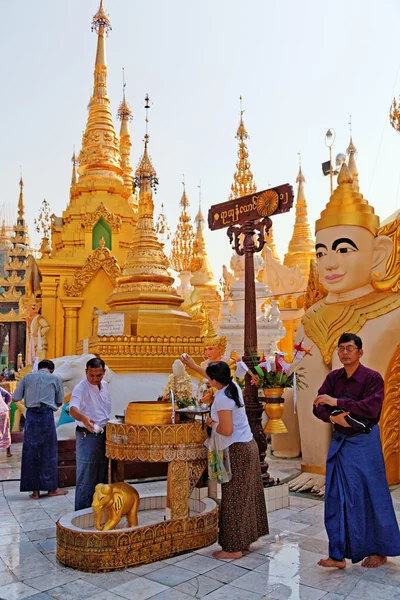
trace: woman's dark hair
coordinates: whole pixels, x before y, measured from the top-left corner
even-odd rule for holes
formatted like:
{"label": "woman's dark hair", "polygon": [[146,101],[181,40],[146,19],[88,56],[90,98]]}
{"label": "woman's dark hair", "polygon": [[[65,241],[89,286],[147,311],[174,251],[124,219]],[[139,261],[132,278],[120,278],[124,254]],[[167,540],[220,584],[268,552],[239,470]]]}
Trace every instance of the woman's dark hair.
{"label": "woman's dark hair", "polygon": [[233,399],[237,407],[242,407],[243,405],[240,400],[237,386],[233,381],[231,374],[230,369],[227,363],[222,361],[217,362],[213,362],[208,365],[206,369],[206,373],[209,378],[216,381],[221,384],[227,386],[225,389],[225,394],[228,398]]}
{"label": "woman's dark hair", "polygon": [[362,348],[362,341],[360,337],[355,334],[351,333],[343,333],[340,337],[338,342],[338,346],[343,343],[354,341],[354,342],[356,346],[360,351]]}
{"label": "woman's dark hair", "polygon": [[86,370],[88,370],[88,368],[102,368],[104,371],[106,366],[104,361],[100,358],[98,358],[97,357],[89,360],[86,364]]}

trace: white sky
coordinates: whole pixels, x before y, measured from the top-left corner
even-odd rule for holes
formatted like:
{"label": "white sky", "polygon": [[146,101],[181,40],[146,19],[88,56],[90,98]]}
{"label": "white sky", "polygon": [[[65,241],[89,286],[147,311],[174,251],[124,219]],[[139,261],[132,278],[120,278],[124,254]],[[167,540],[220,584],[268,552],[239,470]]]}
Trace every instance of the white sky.
{"label": "white sky", "polygon": [[[400,93],[400,45],[399,41],[400,3],[393,0],[349,0],[345,3],[312,0],[147,0],[103,0],[114,27],[107,40],[108,90],[114,116],[122,96],[122,67],[125,67],[126,93],[135,117],[131,124],[132,142],[132,162],[135,167],[143,149],[144,121],[143,97],[148,92],[153,103],[150,113],[150,152],[161,183],[156,198],[156,217],[163,201],[172,231],[176,229],[183,172],[193,218],[198,208],[198,181],[202,181],[203,212],[207,214],[209,205],[227,200],[237,160],[237,142],[234,138],[239,120],[239,95],[243,95],[244,121],[250,135],[248,146],[252,169],[259,189],[288,182],[294,184],[298,169],[297,151],[301,151],[311,228],[329,197],[329,181],[321,173],[321,162],[329,159],[323,137],[330,126],[336,130],[335,154],[346,149],[349,138],[349,114],[353,123],[353,140],[358,149],[357,163],[360,175],[360,190],[383,219],[400,206],[400,136],[389,126],[388,113],[393,96]],[[92,85],[96,43],[96,35],[90,31],[90,22],[99,5],[98,0],[0,0],[3,30],[0,38],[1,124],[0,153],[1,190],[0,205],[17,203],[20,164],[23,170],[27,219],[34,242],[33,222],[43,198],[49,200],[53,212],[60,216],[68,202],[73,144],[79,152]],[[209,254],[217,281],[231,253],[225,231],[206,232]],[[275,240],[282,258],[292,233],[294,211],[275,219]]]}

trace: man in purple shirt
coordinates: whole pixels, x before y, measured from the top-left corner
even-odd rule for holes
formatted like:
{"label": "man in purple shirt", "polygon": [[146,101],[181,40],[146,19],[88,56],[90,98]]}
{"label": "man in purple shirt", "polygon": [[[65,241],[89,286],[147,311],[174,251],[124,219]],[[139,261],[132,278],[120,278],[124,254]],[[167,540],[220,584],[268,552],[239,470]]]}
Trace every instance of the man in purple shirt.
{"label": "man in purple shirt", "polygon": [[333,439],[329,451],[326,466],[325,523],[329,541],[329,558],[319,560],[318,565],[325,567],[345,568],[347,557],[354,563],[361,561],[364,567],[375,568],[385,563],[388,556],[400,555],[400,534],[387,482],[380,440],[378,423],[384,398],[384,383],[380,374],[359,363],[363,353],[361,340],[356,334],[346,333],[339,338],[337,352],[343,368],[330,372],[318,392],[313,411],[316,417],[334,425]]}

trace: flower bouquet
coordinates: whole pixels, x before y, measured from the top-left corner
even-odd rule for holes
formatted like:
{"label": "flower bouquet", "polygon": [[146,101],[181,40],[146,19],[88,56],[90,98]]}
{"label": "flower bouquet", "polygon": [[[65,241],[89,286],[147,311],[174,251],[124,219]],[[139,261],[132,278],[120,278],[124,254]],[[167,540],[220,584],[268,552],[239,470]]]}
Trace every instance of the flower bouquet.
{"label": "flower bouquet", "polygon": [[[284,400],[282,396],[285,388],[293,388],[294,391],[293,396],[295,412],[296,412],[296,391],[306,387],[304,369],[300,364],[303,359],[306,355],[311,355],[311,348],[307,349],[303,346],[303,340],[298,344],[294,344],[293,360],[289,363],[284,360],[285,353],[280,352],[276,352],[274,357],[270,358],[262,357],[260,361],[255,354],[251,355],[252,363],[252,370],[247,370],[251,378],[251,383],[259,389],[263,390],[265,404],[264,409],[268,417],[268,421],[264,430],[267,433],[287,433],[287,429],[281,418],[284,410]],[[244,384],[244,377],[241,382]],[[241,361],[241,365],[245,364]]]}

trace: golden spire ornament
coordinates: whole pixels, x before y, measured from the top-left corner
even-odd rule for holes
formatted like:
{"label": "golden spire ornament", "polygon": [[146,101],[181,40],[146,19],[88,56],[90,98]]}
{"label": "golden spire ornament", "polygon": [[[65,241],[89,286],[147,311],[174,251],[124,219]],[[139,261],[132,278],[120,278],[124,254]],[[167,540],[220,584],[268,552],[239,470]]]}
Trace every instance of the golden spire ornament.
{"label": "golden spire ornament", "polygon": [[155,228],[156,232],[159,237],[160,241],[165,245],[166,242],[170,240],[172,236],[170,228],[168,222],[167,218],[164,212],[164,205],[162,202],[161,206],[161,210],[156,222]]}
{"label": "golden spire ornament", "polygon": [[182,181],[183,189],[183,193],[180,202],[182,209],[179,219],[177,229],[174,237],[172,241],[171,260],[171,265],[173,269],[179,273],[191,270],[191,264],[193,253],[193,245],[195,237],[190,216],[188,213],[189,202],[186,194],[185,183]]}
{"label": "golden spire ornament", "polygon": [[257,187],[251,170],[251,166],[248,157],[248,152],[245,140],[249,139],[249,136],[243,122],[242,97],[240,97],[240,105],[241,105],[239,126],[235,137],[239,141],[238,158],[236,165],[236,171],[234,175],[234,181],[231,187],[230,200],[250,194],[256,191]]}
{"label": "golden spire ornament", "polygon": [[76,169],[77,165],[77,161],[75,153],[75,149],[74,147],[73,155],[71,161],[73,166],[72,170],[71,183],[71,187],[75,185],[77,181],[77,174]]}
{"label": "golden spire ornament", "polygon": [[42,232],[42,237],[41,246],[39,250],[42,258],[49,258],[51,251],[50,242],[49,244],[51,226],[50,207],[49,203],[45,198],[42,202],[38,217],[38,218],[34,220],[35,228],[38,233]]}
{"label": "golden spire ornament", "polygon": [[353,187],[357,193],[359,191],[359,178],[358,171],[355,159],[355,155],[357,151],[357,149],[353,143],[352,136],[350,133],[350,140],[349,145],[346,151],[348,156],[348,168],[350,172],[351,176],[353,180]]}
{"label": "golden spire ornament", "polygon": [[18,216],[20,219],[24,219],[24,196],[23,191],[24,183],[21,175],[19,183],[20,189],[18,204]]}
{"label": "golden spire ornament", "polygon": [[107,88],[107,71],[105,38],[108,32],[112,29],[110,21],[101,1],[99,9],[93,18],[91,30],[97,33],[98,38],[94,74],[93,92],[89,105],[89,112],[87,124],[82,140],[82,147],[79,157],[79,180],[86,179],[107,179],[123,183],[121,165],[119,141],[114,128]]}
{"label": "golden spire ornament", "polygon": [[315,259],[315,243],[313,238],[308,220],[307,205],[304,188],[305,179],[302,172],[300,156],[299,159],[299,171],[296,180],[298,184],[297,197],[295,209],[295,221],[292,238],[288,247],[288,252],[285,256],[284,261],[284,265],[288,267],[293,267],[298,265],[303,276],[308,280],[310,269],[310,261]]}
{"label": "golden spire ornament", "polygon": [[123,98],[119,107],[117,115],[119,120],[121,121],[120,134],[120,150],[122,174],[125,185],[132,195],[133,187],[133,175],[132,177],[133,170],[131,164],[131,159],[130,155],[132,146],[130,134],[129,123],[132,119],[132,111],[126,99],[125,90],[126,85],[124,75],[124,68],[123,71]]}

